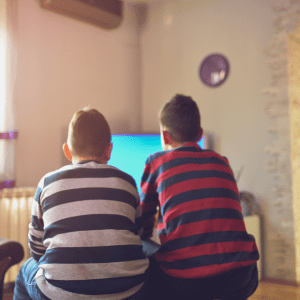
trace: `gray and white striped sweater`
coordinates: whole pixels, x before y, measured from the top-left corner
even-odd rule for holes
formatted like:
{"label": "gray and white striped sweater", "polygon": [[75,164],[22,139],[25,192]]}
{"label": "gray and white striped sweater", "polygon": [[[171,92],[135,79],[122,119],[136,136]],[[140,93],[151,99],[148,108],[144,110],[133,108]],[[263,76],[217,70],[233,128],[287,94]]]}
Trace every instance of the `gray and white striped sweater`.
{"label": "gray and white striped sweater", "polygon": [[40,292],[45,299],[124,299],[138,292],[147,278],[148,260],[143,253],[140,237],[142,230],[142,216],[136,184],[131,176],[114,167],[92,161],[84,161],[74,165],[69,165],[46,175],[42,178],[38,186],[32,208],[32,219],[29,228],[29,245],[33,258],[39,263],[39,270],[36,275],[36,281]]}

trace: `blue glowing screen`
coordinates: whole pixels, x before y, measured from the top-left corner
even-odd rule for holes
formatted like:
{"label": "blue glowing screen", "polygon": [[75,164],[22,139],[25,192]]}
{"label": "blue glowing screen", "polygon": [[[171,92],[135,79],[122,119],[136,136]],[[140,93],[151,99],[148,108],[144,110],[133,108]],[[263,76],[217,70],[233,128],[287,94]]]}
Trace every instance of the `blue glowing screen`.
{"label": "blue glowing screen", "polygon": [[[109,159],[108,164],[113,166],[131,175],[134,179],[137,185],[138,191],[140,191],[140,183],[144,169],[145,163],[148,156],[154,153],[162,150],[160,134],[112,134],[112,139],[113,147],[110,160]],[[206,148],[205,147],[205,136],[200,140],[199,144],[202,149]]]}

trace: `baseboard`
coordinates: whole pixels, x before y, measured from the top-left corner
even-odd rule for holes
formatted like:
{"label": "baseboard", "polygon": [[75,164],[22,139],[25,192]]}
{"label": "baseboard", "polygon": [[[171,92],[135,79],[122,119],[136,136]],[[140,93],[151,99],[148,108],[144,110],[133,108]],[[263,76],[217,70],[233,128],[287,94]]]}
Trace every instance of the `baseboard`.
{"label": "baseboard", "polygon": [[300,285],[300,283],[296,281],[292,281],[288,280],[278,279],[265,277],[260,280],[260,281],[266,283],[282,285],[287,286],[299,287]]}

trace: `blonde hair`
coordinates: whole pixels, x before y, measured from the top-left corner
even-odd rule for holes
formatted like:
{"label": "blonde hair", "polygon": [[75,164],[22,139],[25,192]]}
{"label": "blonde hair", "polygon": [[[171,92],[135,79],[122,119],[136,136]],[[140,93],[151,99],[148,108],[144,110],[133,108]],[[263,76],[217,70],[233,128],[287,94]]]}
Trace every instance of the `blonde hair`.
{"label": "blonde hair", "polygon": [[87,107],[83,109],[76,112],[73,116],[69,125],[68,138],[68,145],[70,149],[72,156],[85,157],[90,157],[101,158],[106,148],[111,142],[111,133],[110,128],[106,120],[102,114],[95,109]]}

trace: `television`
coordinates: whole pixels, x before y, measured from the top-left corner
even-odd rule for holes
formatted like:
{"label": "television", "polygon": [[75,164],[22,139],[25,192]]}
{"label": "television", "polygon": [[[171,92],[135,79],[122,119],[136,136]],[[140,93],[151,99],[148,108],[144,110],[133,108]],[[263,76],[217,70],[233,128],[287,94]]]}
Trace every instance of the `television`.
{"label": "television", "polygon": [[[107,164],[113,166],[131,175],[134,179],[136,183],[138,191],[140,192],[140,184],[146,160],[148,156],[156,152],[163,150],[161,144],[161,139],[160,134],[112,134],[112,139],[113,147],[110,159]],[[206,136],[203,136],[199,143],[198,143],[202,149],[206,149]]]}

